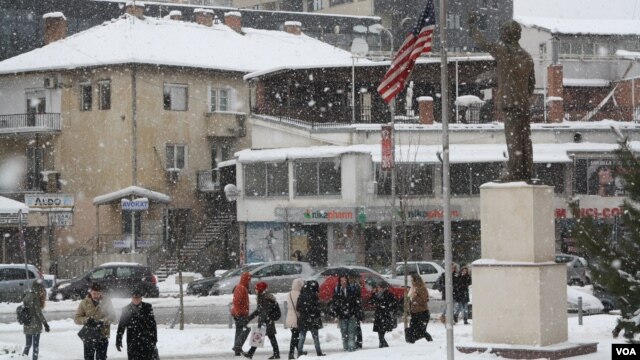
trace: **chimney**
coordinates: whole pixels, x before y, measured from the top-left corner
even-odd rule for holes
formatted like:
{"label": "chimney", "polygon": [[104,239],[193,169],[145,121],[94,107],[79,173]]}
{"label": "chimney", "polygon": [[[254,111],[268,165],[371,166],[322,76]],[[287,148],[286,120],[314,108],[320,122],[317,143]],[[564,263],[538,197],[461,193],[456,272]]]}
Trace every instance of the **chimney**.
{"label": "chimney", "polygon": [[433,114],[434,109],[433,98],[426,96],[422,96],[417,98],[418,103],[419,107],[419,114],[420,124],[434,124],[434,112]]}
{"label": "chimney", "polygon": [[213,23],[214,14],[212,10],[199,8],[194,10],[195,18],[196,23],[202,25],[206,26],[211,27]]}
{"label": "chimney", "polygon": [[226,25],[238,33],[242,33],[241,26],[242,25],[241,20],[241,13],[239,12],[234,11],[232,12],[228,12],[224,14],[224,21],[225,25]]}
{"label": "chimney", "polygon": [[563,64],[553,64],[548,66],[547,71],[547,89],[548,93],[546,106],[548,111],[548,121],[554,123],[562,122],[564,118],[563,89]]}
{"label": "chimney", "polygon": [[171,12],[170,10],[169,17],[172,21],[173,20],[181,21],[182,19],[182,15],[181,11],[177,10],[172,10]]}
{"label": "chimney", "polygon": [[62,12],[53,12],[42,15],[45,23],[44,40],[45,45],[49,44],[58,40],[60,40],[66,37],[67,29],[67,25],[66,18]]}
{"label": "chimney", "polygon": [[139,1],[128,1],[125,6],[125,13],[136,17],[140,19],[144,19],[145,4],[143,2]]}
{"label": "chimney", "polygon": [[284,28],[285,32],[295,35],[299,35],[303,32],[301,30],[302,26],[301,22],[295,21],[286,21],[284,25]]}

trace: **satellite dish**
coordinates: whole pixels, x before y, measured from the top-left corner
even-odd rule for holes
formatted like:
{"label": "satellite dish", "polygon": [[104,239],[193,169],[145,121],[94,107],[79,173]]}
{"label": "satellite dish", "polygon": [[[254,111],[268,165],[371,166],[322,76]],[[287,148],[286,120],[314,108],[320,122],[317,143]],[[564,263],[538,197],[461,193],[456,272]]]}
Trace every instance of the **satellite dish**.
{"label": "satellite dish", "polygon": [[350,51],[354,56],[361,57],[365,56],[368,52],[369,48],[368,44],[365,39],[358,37],[360,38],[354,38],[351,47]]}
{"label": "satellite dish", "polygon": [[236,201],[238,197],[240,192],[234,184],[226,184],[224,188],[225,198],[226,196],[227,201],[231,202]]}

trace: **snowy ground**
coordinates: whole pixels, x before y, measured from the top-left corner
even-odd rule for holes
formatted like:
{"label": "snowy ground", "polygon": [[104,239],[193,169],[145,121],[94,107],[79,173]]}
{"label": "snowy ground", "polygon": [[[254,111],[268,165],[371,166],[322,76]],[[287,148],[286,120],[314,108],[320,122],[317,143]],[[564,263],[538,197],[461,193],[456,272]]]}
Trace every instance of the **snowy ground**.
{"label": "snowy ground", "polygon": [[[424,359],[425,354],[434,359],[446,359],[445,328],[441,323],[431,322],[428,328],[434,339],[430,344],[424,341],[411,345],[405,343],[401,323],[398,329],[387,335],[390,348],[378,349],[377,334],[373,333],[371,323],[363,324],[364,349],[353,353],[342,352],[340,335],[337,325],[333,323],[326,324],[320,332],[321,347],[329,355],[324,359],[365,359],[369,360],[396,359]],[[164,325],[159,325],[159,352],[163,359],[172,358],[191,359],[210,358],[235,359],[231,351],[234,330],[222,325],[191,325],[187,324],[184,331],[169,328]],[[611,333],[617,317],[610,315],[585,316],[583,326],[577,326],[577,318],[569,318],[569,341],[574,342],[598,342],[598,353],[574,358],[586,360],[599,360],[610,359],[612,338]],[[41,354],[39,358],[44,360],[65,359],[82,359],[82,344],[77,335],[79,328],[70,320],[51,321],[51,333],[42,333],[40,343]],[[16,323],[0,325],[0,360],[21,358],[14,353],[19,352],[25,341],[21,326]],[[472,342],[471,325],[455,325],[454,329],[455,343],[460,344]],[[282,353],[286,356],[291,332],[279,325],[277,337]],[[126,359],[126,352],[117,352],[115,348],[115,327],[113,325],[108,354],[110,359]],[[456,351],[456,359],[497,359],[494,355],[482,354],[463,354]],[[264,348],[257,351],[255,358],[259,359],[266,358],[271,355],[271,348],[267,341]],[[305,349],[309,351],[308,359],[315,357],[311,339],[307,339]]]}

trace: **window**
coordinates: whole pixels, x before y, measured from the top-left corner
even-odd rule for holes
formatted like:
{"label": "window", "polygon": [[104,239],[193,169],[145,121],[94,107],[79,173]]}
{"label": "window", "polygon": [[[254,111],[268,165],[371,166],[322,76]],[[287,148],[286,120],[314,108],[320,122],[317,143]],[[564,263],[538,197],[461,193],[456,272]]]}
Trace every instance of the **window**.
{"label": "window", "polygon": [[92,87],[90,83],[82,83],[84,84],[80,84],[80,100],[81,104],[80,105],[81,111],[90,111],[92,106]]}
{"label": "window", "polygon": [[163,102],[164,110],[181,111],[186,111],[188,108],[188,86],[183,84],[164,84],[163,93]]}
{"label": "window", "polygon": [[452,14],[448,14],[446,18],[446,28],[449,29],[459,29],[460,27],[460,15]]}
{"label": "window", "polygon": [[341,172],[339,159],[327,161],[300,161],[295,163],[295,170],[296,192],[296,196],[314,196],[337,195],[341,195]]}
{"label": "window", "polygon": [[110,80],[102,80],[98,82],[99,102],[99,110],[109,110],[111,106],[111,91]]}
{"label": "window", "polygon": [[210,112],[225,111],[229,110],[229,89],[214,88],[210,88]]}
{"label": "window", "polygon": [[90,274],[90,278],[93,279],[102,279],[113,275],[113,269],[111,268],[101,268],[97,270]]}
{"label": "window", "polygon": [[436,268],[432,265],[427,263],[419,263],[418,266],[419,270],[421,275],[432,274],[437,274],[438,272]]}
{"label": "window", "polygon": [[616,160],[604,158],[596,158],[592,159],[575,159],[574,193],[602,196],[625,196],[624,180],[620,174],[624,171]]}
{"label": "window", "polygon": [[26,152],[27,156],[26,166],[27,164],[26,173],[26,182],[27,190],[42,190],[43,187],[46,187],[46,184],[43,180],[42,172],[44,171],[45,153],[44,148],[40,147],[28,147]]}
{"label": "window", "polygon": [[[396,164],[397,177],[396,180],[396,194],[415,196],[420,195],[433,195],[433,177],[435,166],[426,164],[408,164]],[[391,195],[391,177],[389,172],[378,171],[376,175],[377,185],[377,195]]]}
{"label": "window", "polygon": [[[122,211],[122,233],[125,238],[130,236],[132,232],[132,226],[131,228],[132,220],[132,211]],[[141,234],[141,211],[133,211],[133,215],[135,223],[135,230],[136,238],[139,238]]]}
{"label": "window", "polygon": [[539,179],[542,184],[552,186],[554,187],[554,193],[558,194],[562,194],[564,191],[564,172],[565,168],[563,164],[545,163],[538,163],[533,165],[534,178]]}
{"label": "window", "polygon": [[294,275],[301,274],[302,270],[302,266],[298,264],[282,264],[283,272],[284,275]]}
{"label": "window", "polygon": [[[5,281],[24,280],[26,276],[24,267],[22,268],[10,268],[0,269],[0,280]],[[33,272],[29,270],[28,273],[29,278],[31,279],[35,278]]]}
{"label": "window", "polygon": [[545,60],[546,58],[547,48],[546,43],[541,43],[543,44],[539,44],[539,59],[541,60]]}
{"label": "window", "polygon": [[166,169],[181,169],[185,168],[186,158],[185,159],[186,149],[186,145],[182,145],[168,144],[166,147]]}
{"label": "window", "polygon": [[244,167],[244,187],[246,196],[288,196],[288,167],[286,162],[284,163],[260,163],[246,164]]}
{"label": "window", "polygon": [[451,192],[452,195],[478,195],[480,185],[494,180],[499,178],[502,168],[502,163],[467,163],[465,164],[452,164],[450,170]]}
{"label": "window", "polygon": [[46,113],[46,99],[45,92],[41,90],[37,91],[26,91],[27,103],[27,113],[31,114],[32,113]]}
{"label": "window", "polygon": [[133,277],[134,273],[134,272],[133,268],[129,267],[117,267],[116,270],[116,276],[119,278],[129,278]]}

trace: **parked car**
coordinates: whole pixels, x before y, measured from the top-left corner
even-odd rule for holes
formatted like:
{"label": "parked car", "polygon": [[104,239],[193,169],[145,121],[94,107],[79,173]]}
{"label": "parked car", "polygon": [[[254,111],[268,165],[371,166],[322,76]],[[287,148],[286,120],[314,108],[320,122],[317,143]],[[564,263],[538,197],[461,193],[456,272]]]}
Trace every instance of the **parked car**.
{"label": "parked car", "polygon": [[587,268],[585,259],[575,255],[563,254],[556,254],[555,259],[555,263],[565,263],[567,266],[567,285],[574,285],[583,286],[590,282],[587,273]]}
{"label": "parked car", "polygon": [[157,279],[152,273],[150,268],[136,263],[106,263],[97,267],[78,277],[65,281],[60,282],[53,287],[49,296],[50,300],[81,299],[85,297],[92,283],[97,283],[101,285],[103,290],[111,296],[119,296],[128,297],[134,289],[141,289],[145,297],[159,297],[159,290],[157,286]]}
{"label": "parked car", "polygon": [[[381,278],[384,278],[388,283],[398,287],[403,287],[404,285],[404,277],[399,276],[394,279],[390,277],[383,276],[383,275],[370,268],[363,266],[347,265],[349,266],[343,266],[346,268],[355,270],[359,272],[360,273],[369,273],[374,274]],[[409,287],[410,285],[410,279],[409,281]]]}
{"label": "parked car", "polygon": [[0,302],[20,302],[33,283],[38,280],[42,280],[42,276],[39,270],[33,265],[28,265],[25,271],[25,264],[0,264]]}
{"label": "parked car", "polygon": [[351,277],[359,277],[360,281],[359,283],[361,290],[364,307],[365,310],[373,310],[369,307],[368,302],[372,295],[373,288],[379,283],[385,283],[389,284],[389,290],[398,302],[398,309],[402,309],[402,305],[404,297],[405,289],[403,286],[396,286],[390,283],[380,275],[372,272],[362,271],[345,267],[336,267],[334,268],[329,268],[315,275],[312,279],[317,281],[320,285],[319,298],[321,306],[326,307],[332,299],[334,290],[338,284],[340,275],[344,274]]}
{"label": "parked car", "polygon": [[240,278],[240,274],[245,271],[249,272],[252,276],[249,291],[253,290],[254,285],[258,282],[262,281],[268,284],[270,292],[274,293],[281,292],[287,292],[291,290],[291,284],[294,279],[299,277],[305,279],[311,276],[315,272],[309,263],[296,261],[275,261],[267,263],[253,264],[249,265],[232,276],[230,276],[215,283],[210,290],[210,295],[216,295],[231,294],[234,288],[238,283]]}
{"label": "parked car", "polygon": [[192,295],[207,296],[210,292],[213,285],[221,280],[226,279],[233,276],[239,276],[247,267],[247,266],[239,268],[230,270],[226,270],[222,272],[222,274],[211,277],[204,278],[193,281],[188,284],[186,291],[187,295]]}
{"label": "parked car", "polygon": [[619,302],[618,304],[619,299],[606,288],[597,284],[593,284],[593,295],[601,301],[604,307],[603,312],[608,313],[613,310],[619,309]]}
{"label": "parked car", "polygon": [[405,274],[418,273],[428,287],[433,287],[433,285],[438,279],[443,272],[444,274],[444,269],[438,262],[434,261],[408,261],[406,268],[404,262],[399,262],[396,268],[396,275],[403,278]]}

